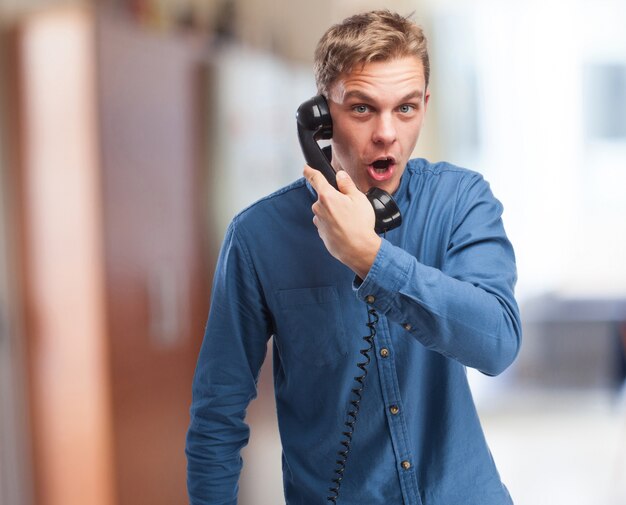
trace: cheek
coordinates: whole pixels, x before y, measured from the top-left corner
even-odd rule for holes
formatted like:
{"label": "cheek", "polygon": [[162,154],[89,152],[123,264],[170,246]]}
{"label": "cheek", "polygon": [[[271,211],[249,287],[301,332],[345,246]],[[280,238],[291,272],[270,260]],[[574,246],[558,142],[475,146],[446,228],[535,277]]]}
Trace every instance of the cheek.
{"label": "cheek", "polygon": [[348,123],[342,118],[338,119],[333,118],[333,138],[345,144],[350,138],[352,129]]}
{"label": "cheek", "polygon": [[355,141],[353,132],[351,132],[349,128],[342,128],[340,124],[334,131],[333,134],[333,142],[335,146],[336,151],[343,157],[348,156],[354,151],[355,145]]}
{"label": "cheek", "polygon": [[342,149],[344,153],[349,154],[353,156],[358,155],[359,152],[362,151],[367,142],[363,129],[358,127],[358,125],[353,125],[341,130],[337,137],[337,139],[341,144]]}
{"label": "cheek", "polygon": [[416,143],[418,139],[421,130],[422,122],[421,120],[414,123],[405,129],[403,133],[403,137],[407,145],[412,145]]}

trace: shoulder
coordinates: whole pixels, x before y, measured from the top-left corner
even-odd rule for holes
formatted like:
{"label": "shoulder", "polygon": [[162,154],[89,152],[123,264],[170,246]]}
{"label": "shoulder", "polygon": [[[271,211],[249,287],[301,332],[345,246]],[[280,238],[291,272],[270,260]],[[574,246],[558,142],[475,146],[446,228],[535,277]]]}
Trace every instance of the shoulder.
{"label": "shoulder", "polygon": [[443,178],[449,180],[466,181],[483,179],[482,175],[478,172],[467,168],[461,167],[445,161],[431,162],[423,158],[414,158],[409,161],[406,167],[406,171],[411,175],[427,177],[434,177]]}
{"label": "shoulder", "polygon": [[502,212],[501,203],[493,196],[489,184],[479,172],[443,161],[433,163],[421,158],[417,158],[409,161],[407,168],[409,190],[421,198],[426,198],[432,206],[450,211],[452,217],[462,215],[474,208],[480,203],[485,203],[498,214]]}
{"label": "shoulder", "polygon": [[256,231],[267,232],[270,225],[294,216],[301,214],[308,209],[310,210],[312,196],[304,178],[300,178],[292,183],[283,187],[272,193],[252,203],[236,214],[231,223],[230,228],[240,233],[245,232],[252,233]]}
{"label": "shoulder", "polygon": [[468,190],[471,194],[472,189],[489,190],[489,185],[479,172],[443,161],[431,162],[422,158],[410,159],[404,172],[408,175],[408,186],[415,191],[436,194],[441,198],[450,201],[468,196]]}

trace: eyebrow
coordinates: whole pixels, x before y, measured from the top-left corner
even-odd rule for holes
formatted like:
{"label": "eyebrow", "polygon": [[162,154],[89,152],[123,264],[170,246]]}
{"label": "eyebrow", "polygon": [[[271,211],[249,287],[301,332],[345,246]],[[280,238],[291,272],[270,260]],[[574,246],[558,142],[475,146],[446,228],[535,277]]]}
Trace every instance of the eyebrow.
{"label": "eyebrow", "polygon": [[[344,95],[344,99],[355,98],[362,100],[366,102],[372,102],[375,100],[365,93],[358,90],[352,90],[354,91],[349,91]],[[402,102],[412,99],[416,98],[421,100],[423,96],[423,92],[421,90],[417,90],[402,97],[399,101]]]}

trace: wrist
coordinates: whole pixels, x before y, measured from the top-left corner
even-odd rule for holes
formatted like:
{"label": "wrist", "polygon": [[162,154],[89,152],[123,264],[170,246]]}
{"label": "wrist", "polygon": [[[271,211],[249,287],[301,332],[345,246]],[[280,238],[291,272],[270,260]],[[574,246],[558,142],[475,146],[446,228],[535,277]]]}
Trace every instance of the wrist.
{"label": "wrist", "polygon": [[373,233],[364,243],[363,245],[356,250],[349,262],[345,262],[361,279],[365,279],[369,271],[375,260],[382,243],[382,239],[377,234]]}

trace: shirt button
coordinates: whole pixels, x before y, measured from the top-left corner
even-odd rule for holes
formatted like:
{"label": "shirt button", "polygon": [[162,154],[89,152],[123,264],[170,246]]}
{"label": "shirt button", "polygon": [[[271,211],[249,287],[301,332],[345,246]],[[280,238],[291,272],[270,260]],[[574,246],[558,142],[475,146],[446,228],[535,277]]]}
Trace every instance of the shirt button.
{"label": "shirt button", "polygon": [[380,353],[381,357],[386,358],[388,357],[390,353],[388,349],[386,348],[382,348],[380,351]]}
{"label": "shirt button", "polygon": [[399,407],[395,405],[394,405],[389,408],[391,414],[396,415],[399,413]]}
{"label": "shirt button", "polygon": [[401,465],[404,470],[409,470],[411,467],[411,463],[409,461],[405,460],[401,462]]}
{"label": "shirt button", "polygon": [[369,304],[370,304],[374,303],[375,299],[376,298],[372,295],[368,295],[367,297],[366,295],[365,301]]}
{"label": "shirt button", "polygon": [[412,326],[412,325],[408,323],[405,323],[402,325],[405,330],[407,331],[411,330]]}

